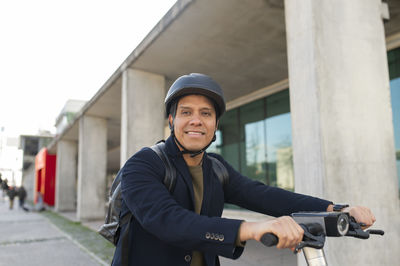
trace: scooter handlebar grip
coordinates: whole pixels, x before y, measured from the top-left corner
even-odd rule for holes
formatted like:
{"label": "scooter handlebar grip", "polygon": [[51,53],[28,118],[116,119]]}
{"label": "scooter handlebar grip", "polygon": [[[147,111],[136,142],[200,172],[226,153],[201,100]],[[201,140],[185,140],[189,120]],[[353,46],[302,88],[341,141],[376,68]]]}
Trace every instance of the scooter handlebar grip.
{"label": "scooter handlebar grip", "polygon": [[269,247],[277,245],[279,241],[278,237],[272,233],[266,233],[261,237],[260,242],[264,244],[265,246]]}
{"label": "scooter handlebar grip", "polygon": [[370,229],[372,230],[366,230],[371,234],[373,234],[384,235],[384,231],[382,230]]}

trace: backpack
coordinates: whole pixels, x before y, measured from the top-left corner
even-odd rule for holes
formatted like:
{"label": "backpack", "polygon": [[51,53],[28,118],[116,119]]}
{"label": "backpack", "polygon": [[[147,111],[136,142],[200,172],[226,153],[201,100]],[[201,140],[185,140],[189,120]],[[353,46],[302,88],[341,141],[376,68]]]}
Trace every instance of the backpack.
{"label": "backpack", "polygon": [[[124,168],[121,168],[117,174],[113,182],[110,190],[107,215],[106,214],[105,222],[98,231],[99,234],[115,245],[117,245],[120,235],[120,229],[124,224],[128,223],[127,227],[122,237],[122,254],[127,253],[128,247],[129,224],[132,217],[132,213],[128,213],[122,217],[120,217],[122,204],[121,191],[121,179]],[[171,194],[175,186],[177,173],[175,168],[171,163],[166,154],[166,150],[164,141],[161,141],[150,147],[160,158],[163,162],[165,166],[165,176],[163,180],[163,183]],[[223,186],[227,184],[229,180],[228,172],[225,166],[216,158],[208,156],[212,163],[212,168],[214,172]]]}

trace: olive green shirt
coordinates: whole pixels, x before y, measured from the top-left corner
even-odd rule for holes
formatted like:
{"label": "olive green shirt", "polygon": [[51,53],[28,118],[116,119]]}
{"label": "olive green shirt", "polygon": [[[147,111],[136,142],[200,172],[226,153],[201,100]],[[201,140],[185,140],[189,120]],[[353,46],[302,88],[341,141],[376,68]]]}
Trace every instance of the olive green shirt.
{"label": "olive green shirt", "polygon": [[[195,212],[198,214],[200,214],[203,198],[203,193],[204,189],[203,182],[203,174],[202,167],[203,166],[200,165],[196,166],[189,166],[189,170],[192,177],[192,184],[193,182]],[[193,251],[192,256],[191,266],[204,266],[206,265],[204,259],[203,253],[199,251]]]}
{"label": "olive green shirt", "polygon": [[[189,170],[192,177],[192,184],[193,184],[195,212],[200,215],[202,205],[204,188],[203,180],[203,176],[202,165],[197,165],[199,166],[189,166]],[[192,256],[191,266],[204,266],[206,265],[204,259],[203,253],[199,251],[193,251]],[[236,245],[242,247],[244,247],[245,243],[240,241],[239,237],[239,233],[238,233],[236,241]]]}

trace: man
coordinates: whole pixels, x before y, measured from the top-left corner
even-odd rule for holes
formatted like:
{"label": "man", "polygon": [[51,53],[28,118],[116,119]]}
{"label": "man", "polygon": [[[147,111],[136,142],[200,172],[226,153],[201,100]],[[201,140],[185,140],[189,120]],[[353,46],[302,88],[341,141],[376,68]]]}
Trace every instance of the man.
{"label": "man", "polygon": [[[243,252],[245,241],[251,239],[259,240],[264,233],[271,232],[279,237],[278,248],[293,248],[302,240],[303,230],[289,215],[294,212],[303,211],[332,211],[332,202],[271,187],[243,176],[232,168],[221,156],[214,154],[207,155],[205,151],[214,140],[219,120],[225,111],[225,100],[220,86],[208,76],[200,74],[190,74],[178,78],[169,90],[165,100],[165,106],[172,135],[166,141],[166,149],[167,155],[177,171],[177,178],[174,190],[170,193],[162,181],[165,174],[165,167],[160,158],[149,148],[144,148],[129,159],[123,169],[122,182],[122,218],[129,210],[134,215],[129,225],[129,265],[168,265],[172,266],[183,265],[219,265],[218,255],[234,259],[238,258]],[[221,218],[224,203],[232,203],[250,210],[274,216],[279,218],[258,222],[249,222],[238,220]],[[224,164],[229,174],[229,182],[224,187],[212,170],[211,162],[208,156],[214,157]],[[360,207],[346,208],[359,222],[364,222],[368,227],[374,223],[375,218],[368,208]],[[113,265],[121,265],[121,254],[122,244],[119,240],[114,256]],[[122,235],[127,226],[123,225],[121,231]]]}
{"label": "man", "polygon": [[19,207],[23,209],[24,211],[28,211],[30,210],[26,207],[25,206],[25,201],[27,194],[27,193],[23,185],[21,185],[18,189],[18,193],[17,193],[19,200]]}
{"label": "man", "polygon": [[14,199],[17,194],[15,187],[16,186],[10,186],[8,189],[7,194],[9,198],[9,209],[11,210],[13,209]]}
{"label": "man", "polygon": [[4,197],[3,186],[2,174],[0,172],[0,201],[4,201]]}
{"label": "man", "polygon": [[3,179],[5,180],[2,180],[1,185],[1,189],[0,189],[2,192],[2,200],[4,200],[4,198],[7,194],[8,195],[9,188],[8,184],[8,180],[7,179]]}

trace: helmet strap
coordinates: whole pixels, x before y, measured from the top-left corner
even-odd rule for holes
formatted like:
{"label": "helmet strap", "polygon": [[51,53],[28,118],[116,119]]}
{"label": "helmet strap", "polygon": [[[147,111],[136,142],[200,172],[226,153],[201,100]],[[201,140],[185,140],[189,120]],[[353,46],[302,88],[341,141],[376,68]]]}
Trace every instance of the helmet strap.
{"label": "helmet strap", "polygon": [[216,139],[216,136],[215,131],[213,138],[210,143],[203,148],[197,151],[193,151],[189,150],[180,143],[176,137],[174,131],[174,119],[171,125],[169,122],[169,126],[171,130],[171,134],[178,145],[181,149],[182,149],[181,154],[190,154],[191,159],[192,158],[203,153]]}
{"label": "helmet strap", "polygon": [[178,145],[179,146],[182,148],[181,154],[190,154],[191,159],[192,158],[196,156],[201,154],[206,151],[206,149],[216,140],[216,136],[214,133],[214,136],[210,143],[203,148],[197,151],[193,151],[189,150],[182,145],[178,140],[175,135],[173,129],[171,132],[171,135],[173,135],[174,139]]}

